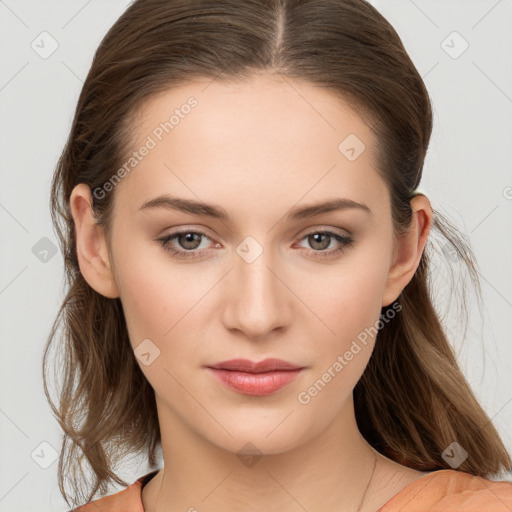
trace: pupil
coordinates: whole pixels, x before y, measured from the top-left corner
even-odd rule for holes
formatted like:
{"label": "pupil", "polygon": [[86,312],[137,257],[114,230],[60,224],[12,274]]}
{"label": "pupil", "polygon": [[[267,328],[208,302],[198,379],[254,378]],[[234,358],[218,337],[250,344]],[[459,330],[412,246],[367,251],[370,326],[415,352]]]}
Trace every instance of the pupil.
{"label": "pupil", "polygon": [[[185,237],[184,238],[184,247],[188,249],[192,249],[196,248],[197,244],[197,242],[194,247],[194,238],[198,237],[200,236],[194,233],[187,233],[181,236]],[[187,243],[191,243],[193,247],[187,246]]]}
{"label": "pupil", "polygon": [[[320,247],[315,247],[318,249],[324,249],[329,245],[328,241],[330,236],[324,233],[317,233],[313,235],[312,236],[313,240],[313,244],[320,244]],[[326,237],[323,244],[322,242],[321,242],[321,237]],[[327,244],[324,242],[327,241]]]}

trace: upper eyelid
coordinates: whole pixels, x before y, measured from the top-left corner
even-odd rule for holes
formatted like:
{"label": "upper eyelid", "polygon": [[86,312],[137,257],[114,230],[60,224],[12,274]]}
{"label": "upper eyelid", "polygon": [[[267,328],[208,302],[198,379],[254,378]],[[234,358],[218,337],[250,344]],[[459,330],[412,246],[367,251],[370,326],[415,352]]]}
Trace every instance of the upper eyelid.
{"label": "upper eyelid", "polygon": [[[325,224],[320,224],[316,227],[307,227],[302,229],[301,232],[304,233],[314,232],[321,231],[336,231],[345,232],[347,236],[351,236],[351,232],[346,228],[332,226]],[[185,232],[198,232],[210,237],[211,238],[208,234],[209,228],[199,225],[199,227],[184,227],[168,228],[171,229],[176,229],[176,231],[173,231],[167,234],[169,235]],[[232,232],[230,229],[230,233]]]}
{"label": "upper eyelid", "polygon": [[[328,227],[320,227],[316,228],[308,228],[299,235],[297,235],[298,241],[303,239],[311,234],[320,233],[325,233],[340,236],[344,238],[352,238],[352,234],[348,232],[344,233],[340,232],[342,228]],[[181,228],[176,231],[171,232],[160,237],[160,239],[168,239],[173,238],[181,234],[192,233],[198,234],[206,238],[213,243],[217,243],[214,238],[202,229],[190,228]]]}

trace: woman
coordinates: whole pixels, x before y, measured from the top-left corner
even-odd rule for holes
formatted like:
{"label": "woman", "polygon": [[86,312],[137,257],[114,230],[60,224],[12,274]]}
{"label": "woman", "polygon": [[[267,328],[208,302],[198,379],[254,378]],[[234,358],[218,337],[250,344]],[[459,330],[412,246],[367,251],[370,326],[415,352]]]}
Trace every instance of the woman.
{"label": "woman", "polygon": [[[343,511],[469,510],[496,511],[512,507],[512,483],[489,478],[511,468],[510,454],[464,378],[434,308],[428,286],[430,231],[435,227],[447,239],[477,281],[471,252],[447,220],[432,209],[429,199],[418,190],[432,127],[431,106],[427,90],[392,26],[364,0],[285,1],[136,0],[103,39],[82,90],[68,142],[55,173],[52,191],[52,213],[64,252],[69,289],[45,349],[44,368],[59,319],[64,322],[64,378],[58,408],[49,401],[65,433],[59,466],[59,488],[66,499],[63,478],[72,473],[73,506],[86,502],[78,511],[278,510]],[[115,466],[125,455],[146,452],[151,471],[116,494],[91,501],[97,491],[104,493],[110,480],[128,486],[115,473]],[[76,470],[86,460],[95,478],[91,486]],[[157,468],[156,451],[161,446],[164,466]]]}

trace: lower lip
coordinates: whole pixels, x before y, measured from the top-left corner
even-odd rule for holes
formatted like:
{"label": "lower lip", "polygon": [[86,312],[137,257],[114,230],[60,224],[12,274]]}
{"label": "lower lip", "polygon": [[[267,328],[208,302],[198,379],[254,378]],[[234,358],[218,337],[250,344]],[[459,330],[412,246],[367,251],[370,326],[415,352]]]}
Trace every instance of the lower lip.
{"label": "lower lip", "polygon": [[254,373],[208,368],[213,375],[224,384],[231,389],[243,394],[259,396],[269,395],[281,389],[296,379],[303,369],[275,371],[262,373]]}

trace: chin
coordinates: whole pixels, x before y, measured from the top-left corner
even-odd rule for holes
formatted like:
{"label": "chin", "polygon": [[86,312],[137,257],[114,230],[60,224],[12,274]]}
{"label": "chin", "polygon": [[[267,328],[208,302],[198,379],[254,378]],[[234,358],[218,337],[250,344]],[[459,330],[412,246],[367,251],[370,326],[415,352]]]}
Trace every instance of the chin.
{"label": "chin", "polygon": [[297,419],[291,421],[291,416],[283,421],[284,413],[278,421],[258,421],[253,423],[248,415],[243,423],[237,424],[231,423],[227,428],[232,437],[227,434],[213,438],[210,431],[206,438],[212,443],[225,450],[238,455],[272,455],[283,454],[296,448],[307,441],[313,434],[302,421],[301,429],[297,423]]}

